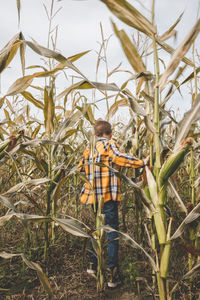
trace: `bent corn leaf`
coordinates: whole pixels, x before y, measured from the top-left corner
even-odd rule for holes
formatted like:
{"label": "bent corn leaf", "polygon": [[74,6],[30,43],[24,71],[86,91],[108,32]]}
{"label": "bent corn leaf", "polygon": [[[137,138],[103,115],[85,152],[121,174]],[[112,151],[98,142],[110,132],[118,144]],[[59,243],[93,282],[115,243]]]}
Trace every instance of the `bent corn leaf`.
{"label": "bent corn leaf", "polygon": [[124,89],[122,92],[126,97],[127,95],[130,105],[130,106],[133,111],[134,112],[139,115],[144,116],[146,116],[147,115],[143,107],[139,104],[138,103],[137,101],[128,89]]}
{"label": "bent corn leaf", "polygon": [[90,235],[85,232],[82,228],[79,222],[74,219],[65,219],[53,218],[54,221],[59,225],[66,231],[76,236],[90,238]]}
{"label": "bent corn leaf", "polygon": [[100,90],[107,90],[114,91],[118,91],[120,90],[115,83],[105,84],[106,83],[94,82],[90,82],[86,80],[82,80],[82,81],[76,83],[72,85],[59,94],[56,98],[57,100],[65,96],[66,97],[72,90],[79,89],[91,89],[96,88]]}
{"label": "bent corn leaf", "polygon": [[54,296],[53,293],[53,292],[50,285],[48,280],[45,274],[39,264],[28,260],[23,253],[22,255],[21,253],[21,256],[23,260],[29,268],[30,268],[36,271],[41,283],[43,286],[46,292],[52,297]]}
{"label": "bent corn leaf", "polygon": [[49,58],[53,58],[60,62],[64,66],[69,68],[73,70],[79,74],[84,78],[87,79],[81,72],[78,68],[73,65],[71,61],[68,60],[68,59],[58,52],[51,50],[40,45],[35,42],[26,41],[22,41],[25,43],[34,51],[38,54],[45,57]]}
{"label": "bent corn leaf", "polygon": [[158,272],[158,267],[157,267],[155,262],[151,256],[146,252],[144,248],[139,245],[136,241],[127,234],[116,230],[111,227],[107,225],[99,227],[107,232],[117,232],[124,241],[126,241],[130,242],[131,246],[134,248],[141,250],[149,260],[150,263],[152,267],[155,272]]}
{"label": "bent corn leaf", "polygon": [[37,107],[43,110],[44,108],[44,104],[39,100],[35,99],[31,93],[26,91],[22,91],[24,92],[21,92],[21,95],[26,99]]}
{"label": "bent corn leaf", "polygon": [[4,196],[0,195],[0,200],[1,204],[2,204],[8,208],[13,210],[14,211],[15,211],[15,207],[9,198],[7,198]]}
{"label": "bent corn leaf", "polygon": [[183,140],[187,135],[188,134],[192,124],[193,124],[200,119],[200,94],[198,94],[191,109],[187,112],[185,113],[183,118],[178,124],[178,132],[175,144],[174,149],[178,148]]}
{"label": "bent corn leaf", "polygon": [[198,218],[200,217],[200,203],[195,207],[194,208],[187,216],[182,222],[178,228],[175,232],[170,239],[171,240],[178,238],[184,231],[186,226],[197,219]]}
{"label": "bent corn leaf", "polygon": [[17,256],[20,256],[27,266],[32,269],[36,271],[41,283],[43,286],[46,292],[52,297],[54,297],[53,292],[50,285],[48,280],[42,269],[39,264],[31,261],[27,259],[23,253],[19,253],[15,254],[7,253],[5,251],[0,253],[0,257],[4,258],[5,259],[10,259]]}
{"label": "bent corn leaf", "polygon": [[114,115],[119,108],[119,107],[124,106],[129,106],[129,103],[127,99],[126,98],[122,99],[124,98],[121,99],[117,101],[110,107],[106,117],[107,121],[108,120]]}

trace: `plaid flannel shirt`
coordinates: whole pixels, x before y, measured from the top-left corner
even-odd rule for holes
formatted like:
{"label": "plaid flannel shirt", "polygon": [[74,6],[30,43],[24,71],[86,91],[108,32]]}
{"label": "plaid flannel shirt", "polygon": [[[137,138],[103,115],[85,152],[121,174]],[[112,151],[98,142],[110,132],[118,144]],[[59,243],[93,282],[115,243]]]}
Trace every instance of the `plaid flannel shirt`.
{"label": "plaid flannel shirt", "polygon": [[80,199],[82,203],[89,204],[93,204],[93,192],[97,202],[103,197],[105,202],[112,200],[115,201],[120,201],[120,193],[121,181],[107,166],[120,170],[120,167],[128,167],[135,168],[144,167],[144,162],[128,154],[121,152],[117,143],[112,139],[107,139],[102,137],[97,140],[95,147],[94,156],[94,163],[102,163],[106,165],[106,166],[100,166],[94,165],[94,170],[93,172],[92,156],[89,149],[85,150],[83,154],[83,158],[79,164],[79,171],[86,176],[88,182],[85,183],[82,189]]}

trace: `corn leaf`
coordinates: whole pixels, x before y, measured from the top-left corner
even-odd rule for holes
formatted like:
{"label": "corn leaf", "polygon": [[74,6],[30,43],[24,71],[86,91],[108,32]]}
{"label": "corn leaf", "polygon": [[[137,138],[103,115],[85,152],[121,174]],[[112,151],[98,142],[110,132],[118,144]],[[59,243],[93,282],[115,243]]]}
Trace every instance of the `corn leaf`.
{"label": "corn leaf", "polygon": [[33,179],[27,180],[23,182],[17,184],[9,189],[8,191],[4,192],[3,196],[4,195],[7,195],[21,191],[26,185],[26,187],[31,186],[35,186],[46,183],[50,181],[50,179],[46,178],[41,178],[37,179]]}
{"label": "corn leaf", "polygon": [[92,111],[91,104],[83,104],[83,106],[82,107],[76,106],[78,110],[79,109],[87,120],[93,125],[94,125],[95,121],[95,119]]}
{"label": "corn leaf", "polygon": [[200,30],[200,18],[193,27],[182,43],[180,45],[175,51],[173,54],[171,59],[167,68],[161,77],[158,84],[159,85],[161,90],[164,88],[167,82],[169,76],[175,71],[181,60],[187,52],[193,43],[197,36]]}
{"label": "corn leaf", "polygon": [[150,118],[151,117],[147,115],[147,116],[144,117],[144,122],[146,126],[146,127],[151,133],[155,134],[157,131],[153,123]]}
{"label": "corn leaf", "polygon": [[26,99],[37,107],[43,110],[44,110],[44,104],[39,100],[35,99],[31,93],[27,91],[23,91],[22,93],[21,91],[21,95]]}
{"label": "corn leaf", "polygon": [[174,186],[174,185],[171,180],[170,178],[169,183],[169,185],[175,196],[175,200],[177,204],[181,211],[185,213],[186,215],[187,213],[187,209],[183,202]]}
{"label": "corn leaf", "polygon": [[17,256],[20,256],[27,266],[32,269],[36,271],[41,283],[43,286],[46,292],[52,297],[54,296],[51,287],[47,278],[39,264],[38,264],[27,259],[23,253],[16,254],[12,254],[4,252],[2,252],[0,253],[0,257],[1,257],[5,259],[10,259]]}
{"label": "corn leaf", "polygon": [[26,221],[31,221],[36,223],[51,222],[52,220],[49,216],[45,216],[33,215],[22,213],[16,213],[12,215],[14,216],[21,220]]}
{"label": "corn leaf", "polygon": [[157,186],[156,182],[152,173],[147,166],[146,168],[145,166],[147,180],[150,194],[151,196],[151,198],[154,204],[154,206],[157,206],[159,202],[157,190]]}
{"label": "corn leaf", "polygon": [[55,110],[55,106],[53,98],[53,86],[50,91],[46,88],[45,87],[44,94],[44,114],[45,122],[44,120],[45,125],[45,129],[47,133],[52,133],[54,130],[54,126]]}
{"label": "corn leaf", "polygon": [[107,232],[117,232],[121,238],[125,241],[129,242],[132,247],[138,249],[142,251],[148,259],[152,267],[155,272],[158,272],[158,268],[155,262],[151,256],[147,253],[143,247],[139,245],[136,241],[127,234],[116,230],[111,227],[107,225],[103,226],[101,226],[100,229],[102,229],[106,231]]}
{"label": "corn leaf", "polygon": [[113,168],[102,163],[96,163],[96,165],[106,167],[112,172],[119,178],[123,180],[127,185],[137,190],[138,193],[140,197],[143,204],[151,210],[151,212],[155,212],[155,209],[151,201],[149,200],[144,191],[139,185],[139,184],[134,183],[133,181],[121,172],[120,172]]}
{"label": "corn leaf", "polygon": [[187,134],[188,134],[192,124],[193,124],[200,119],[200,94],[198,94],[191,109],[186,113],[185,113],[183,118],[178,124],[178,132],[175,144],[174,149],[178,148],[181,143],[186,136],[187,138]]}
{"label": "corn leaf", "polygon": [[182,222],[171,238],[170,240],[172,240],[178,238],[184,231],[186,226],[191,223],[195,221],[196,219],[200,217],[200,203],[198,203],[193,209]]}
{"label": "corn leaf", "polygon": [[45,274],[39,264],[28,260],[23,253],[22,255],[21,253],[21,256],[23,260],[29,268],[30,268],[36,271],[41,283],[43,286],[45,290],[48,294],[49,295],[52,297],[54,296],[53,293],[53,292],[50,285],[48,280]]}
{"label": "corn leaf", "polygon": [[156,33],[156,30],[152,23],[147,20],[141,13],[125,0],[101,0],[102,2],[106,4],[113,14],[114,14],[122,21],[128,25],[144,33],[149,36],[151,36]]}
{"label": "corn leaf", "polygon": [[13,214],[9,214],[5,215],[1,217],[0,218],[0,227],[5,225],[5,223],[7,223],[13,216]]}
{"label": "corn leaf", "polygon": [[159,36],[159,39],[162,41],[164,41],[174,35],[176,35],[176,31],[174,31],[174,29],[176,26],[180,21],[182,19],[183,13],[180,14],[180,15],[173,25],[163,34],[161,35],[163,36]]}
{"label": "corn leaf", "polygon": [[121,99],[117,101],[110,107],[106,117],[107,121],[108,120],[116,113],[119,108],[120,107],[125,106],[129,106],[129,103],[127,99],[125,98],[121,98]]}
{"label": "corn leaf", "polygon": [[20,40],[20,35],[19,33],[15,35],[8,43],[0,52],[0,73],[8,66],[16,54],[17,51],[21,43]]}
{"label": "corn leaf", "polygon": [[[34,51],[38,54],[45,57],[49,58],[53,58],[60,62],[60,64],[61,62],[63,67],[67,67],[73,70],[84,78],[87,79],[79,70],[78,68],[73,65],[71,61],[70,61],[61,54],[60,53],[49,49],[42,46],[41,46],[35,42],[26,41],[22,41],[25,43]],[[57,67],[60,68],[60,65]]]}
{"label": "corn leaf", "polygon": [[65,219],[53,218],[54,221],[59,225],[66,231],[76,236],[90,238],[90,236],[87,232],[83,230],[81,224],[77,221],[74,219]]}
{"label": "corn leaf", "polygon": [[20,24],[20,20],[21,6],[21,1],[20,0],[16,0],[17,4],[18,16],[18,28]]}
{"label": "corn leaf", "polygon": [[13,210],[14,212],[15,210],[15,208],[11,200],[8,198],[4,196],[0,195],[0,200],[1,204],[2,204],[6,207]]}
{"label": "corn leaf", "polygon": [[[150,103],[153,104],[154,102],[154,101],[153,97],[149,96],[144,90],[140,92],[140,95],[146,100]],[[167,115],[175,124],[177,123],[175,119],[173,118],[169,112],[169,111],[163,109],[161,105],[159,107],[160,112],[161,112],[165,115]]]}
{"label": "corn leaf", "polygon": [[[20,45],[20,57],[22,69],[22,73],[24,77],[25,74],[25,56],[26,44],[22,43]],[[22,33],[20,33],[20,40],[24,40],[24,37]]]}
{"label": "corn leaf", "polygon": [[0,252],[0,257],[5,258],[3,259],[8,259],[12,258],[16,256],[21,256],[21,252],[20,254],[15,254],[7,253],[4,251],[2,252]]}
{"label": "corn leaf", "polygon": [[91,51],[92,50],[89,50],[82,52],[74,55],[67,58],[71,63],[77,60]]}
{"label": "corn leaf", "polygon": [[11,85],[6,94],[6,96],[10,96],[15,95],[22,92],[31,84],[33,80],[33,76],[32,75],[28,75],[18,79]]}
{"label": "corn leaf", "polygon": [[100,90],[106,90],[115,91],[119,91],[119,89],[115,83],[106,84],[98,82],[90,82],[86,80],[83,80],[79,82],[72,85],[59,94],[56,98],[57,100],[65,96],[66,97],[72,90],[79,89],[91,89],[96,88]]}
{"label": "corn leaf", "polygon": [[132,94],[128,89],[126,89],[121,92],[125,95],[126,95],[129,101],[131,109],[137,114],[142,116],[146,116],[147,115],[143,107],[139,104],[138,103],[137,101]]}
{"label": "corn leaf", "polygon": [[133,44],[124,30],[118,30],[116,25],[114,24],[116,23],[112,23],[115,33],[119,39],[121,43],[121,45],[128,60],[134,70],[138,73],[145,72],[146,70],[145,66],[136,48]]}
{"label": "corn leaf", "polygon": [[[156,40],[157,44],[158,44],[167,52],[171,54],[173,54],[175,51],[175,49],[174,49],[169,45],[167,43],[163,42],[157,37],[156,36]],[[193,67],[194,67],[194,63],[192,61],[185,57],[181,58],[181,59],[184,63]]]}
{"label": "corn leaf", "polygon": [[178,90],[181,96],[182,96],[180,90],[181,83],[180,85],[178,82],[179,77],[183,74],[183,73],[187,66],[186,63],[183,67],[179,67],[178,71],[175,77],[171,82],[172,82],[171,86],[169,88],[168,93],[167,91],[166,95],[164,99],[160,105],[161,107],[165,107],[164,106],[166,103],[171,97],[176,90]]}
{"label": "corn leaf", "polygon": [[198,273],[199,273],[200,263],[200,262],[196,262],[198,263],[189,271],[184,275],[182,279],[185,280],[186,279],[190,279],[188,278],[192,277]]}
{"label": "corn leaf", "polygon": [[187,82],[194,78],[195,74],[198,74],[200,71],[200,67],[196,68],[195,72],[193,71],[185,80],[180,83],[180,87],[181,86]]}

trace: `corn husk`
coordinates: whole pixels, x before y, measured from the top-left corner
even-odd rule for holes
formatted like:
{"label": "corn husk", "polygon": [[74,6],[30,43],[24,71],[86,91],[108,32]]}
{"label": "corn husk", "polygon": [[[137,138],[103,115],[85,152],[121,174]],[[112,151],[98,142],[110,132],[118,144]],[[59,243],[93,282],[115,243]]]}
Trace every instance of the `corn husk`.
{"label": "corn husk", "polygon": [[169,156],[163,165],[160,171],[158,181],[160,189],[161,189],[163,185],[167,182],[169,178],[177,169],[183,161],[185,156],[188,152],[190,147],[193,142],[193,138],[187,138],[180,146],[179,148],[175,149],[173,153]]}

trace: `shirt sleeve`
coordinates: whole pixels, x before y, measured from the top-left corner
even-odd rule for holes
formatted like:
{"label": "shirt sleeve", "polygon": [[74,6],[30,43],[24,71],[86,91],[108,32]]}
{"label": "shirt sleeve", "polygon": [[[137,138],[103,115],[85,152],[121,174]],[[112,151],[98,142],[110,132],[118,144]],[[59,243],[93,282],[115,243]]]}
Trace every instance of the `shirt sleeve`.
{"label": "shirt sleeve", "polygon": [[78,171],[82,173],[85,173],[84,166],[83,167],[84,163],[84,156],[79,163],[78,166]]}
{"label": "shirt sleeve", "polygon": [[145,163],[143,161],[136,158],[128,154],[124,153],[122,153],[119,149],[119,147],[114,140],[111,140],[110,142],[109,153],[108,153],[110,158],[113,160],[111,161],[117,165],[126,167],[137,168],[144,167],[145,165]]}
{"label": "shirt sleeve", "polygon": [[91,150],[87,149],[83,152],[83,156],[78,165],[78,171],[85,175],[88,174],[89,170],[88,171],[88,166],[84,165],[87,164],[88,164],[89,157],[90,153],[90,151]]}

